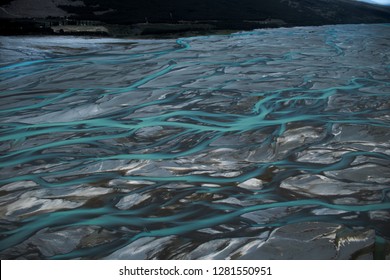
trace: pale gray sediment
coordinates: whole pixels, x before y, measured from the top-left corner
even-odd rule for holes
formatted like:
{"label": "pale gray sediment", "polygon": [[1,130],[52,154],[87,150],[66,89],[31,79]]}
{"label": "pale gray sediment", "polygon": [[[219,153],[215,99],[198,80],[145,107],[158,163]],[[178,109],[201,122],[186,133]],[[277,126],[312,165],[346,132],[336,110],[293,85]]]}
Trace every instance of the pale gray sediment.
{"label": "pale gray sediment", "polygon": [[374,24],[270,29],[216,36],[195,37],[175,40],[98,39],[78,37],[3,37],[0,46],[0,237],[0,253],[3,259],[19,258],[70,259],[106,258],[237,259],[242,258],[302,259],[388,258],[388,241],[390,237],[390,135],[389,24]]}

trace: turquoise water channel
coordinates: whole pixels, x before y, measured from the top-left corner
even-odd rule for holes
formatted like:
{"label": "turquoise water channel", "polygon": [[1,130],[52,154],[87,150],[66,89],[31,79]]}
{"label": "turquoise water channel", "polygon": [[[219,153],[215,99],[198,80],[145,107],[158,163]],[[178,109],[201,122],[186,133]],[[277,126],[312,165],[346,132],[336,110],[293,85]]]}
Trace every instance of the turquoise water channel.
{"label": "turquoise water channel", "polygon": [[230,240],[264,238],[281,226],[305,222],[327,222],[358,230],[371,229],[382,243],[390,239],[390,25],[347,25],[263,30],[228,35],[186,38],[175,40],[94,39],[71,37],[3,37],[0,46],[0,237],[1,258],[45,258],[49,259],[104,258],[127,246],[136,248],[141,240],[162,240],[157,251],[141,258],[173,258],[184,255],[211,240]]}

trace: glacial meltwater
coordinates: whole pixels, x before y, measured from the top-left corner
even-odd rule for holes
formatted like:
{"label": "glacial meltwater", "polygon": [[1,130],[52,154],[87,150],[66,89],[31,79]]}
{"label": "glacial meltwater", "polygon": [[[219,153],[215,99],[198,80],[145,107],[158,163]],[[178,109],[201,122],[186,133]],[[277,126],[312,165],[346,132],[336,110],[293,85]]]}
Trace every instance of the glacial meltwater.
{"label": "glacial meltwater", "polygon": [[144,40],[72,37],[0,37],[0,255],[2,259],[320,259],[389,258],[390,222],[390,24],[284,28],[177,39]]}

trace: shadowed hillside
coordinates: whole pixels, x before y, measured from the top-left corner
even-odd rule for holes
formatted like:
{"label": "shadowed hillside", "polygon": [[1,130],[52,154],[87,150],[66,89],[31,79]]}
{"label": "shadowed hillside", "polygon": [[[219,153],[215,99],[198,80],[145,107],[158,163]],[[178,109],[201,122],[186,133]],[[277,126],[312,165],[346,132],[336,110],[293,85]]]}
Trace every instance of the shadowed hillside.
{"label": "shadowed hillside", "polygon": [[[313,25],[339,23],[359,23],[390,22],[390,7],[383,7],[350,0],[184,0],[135,0],[131,1],[115,0],[40,0],[34,2],[34,10],[39,9],[40,5],[47,8],[48,1],[74,17],[79,18],[99,20],[111,23],[128,24],[146,22],[175,22],[179,21],[214,20],[232,21],[253,20],[280,19],[290,25]],[[33,9],[22,0],[1,0],[0,5],[7,10],[11,1],[13,6],[11,11],[23,11],[24,14],[28,14],[28,9]],[[0,17],[10,17],[3,10]],[[36,17],[33,13],[30,17]]]}
{"label": "shadowed hillside", "polygon": [[[96,33],[101,34],[101,30],[108,30],[103,32],[111,36],[155,35],[160,34],[195,34],[209,34],[217,30],[243,30],[287,26],[325,25],[330,24],[371,23],[390,22],[390,7],[368,4],[351,0],[206,0],[136,0],[130,1],[112,0],[37,0],[33,2],[28,0],[0,0],[0,34],[48,34],[62,32],[66,34]],[[82,20],[99,21],[102,26],[99,31],[95,28],[84,29],[79,27],[53,28],[53,24],[62,25],[61,22],[64,18],[78,21]],[[49,22],[42,22],[43,18],[55,18]]]}
{"label": "shadowed hillside", "polygon": [[[148,21],[151,22],[164,22],[184,20],[230,20],[234,21],[241,20],[264,20],[270,18],[280,19],[291,25],[311,25],[337,23],[380,22],[390,21],[390,9],[385,7],[376,6],[354,1],[344,0],[303,0],[299,1],[281,0],[188,0],[184,1],[180,0],[153,0],[133,1],[111,0],[84,0],[87,6],[84,10],[77,7],[64,7],[62,8],[85,17],[99,18],[104,21],[118,23],[135,23]],[[98,11],[113,11],[97,16],[95,13]]]}

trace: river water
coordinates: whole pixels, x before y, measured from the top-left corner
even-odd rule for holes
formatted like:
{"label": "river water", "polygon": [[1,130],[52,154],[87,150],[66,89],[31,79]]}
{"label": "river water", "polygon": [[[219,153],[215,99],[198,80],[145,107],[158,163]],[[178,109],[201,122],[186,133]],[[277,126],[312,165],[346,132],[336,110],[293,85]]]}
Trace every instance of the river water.
{"label": "river water", "polygon": [[244,32],[228,35],[156,40],[115,39],[72,37],[2,37],[0,48],[0,224],[1,231],[0,252],[2,258],[46,258],[51,259],[94,258],[168,258],[239,258],[254,246],[260,246],[281,227],[314,224],[339,226],[354,232],[369,230],[378,244],[385,244],[390,235],[390,25],[341,25],[335,26],[284,28]]}

